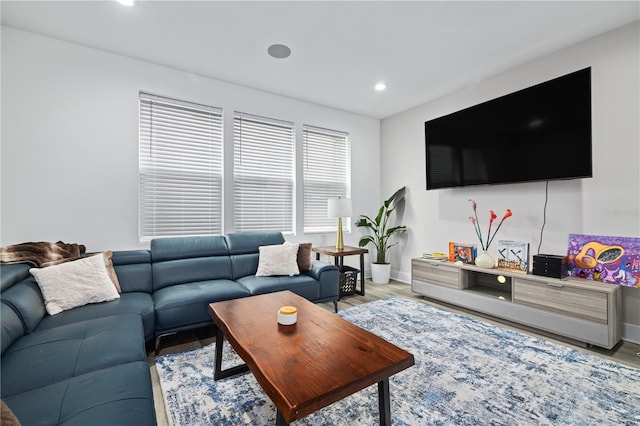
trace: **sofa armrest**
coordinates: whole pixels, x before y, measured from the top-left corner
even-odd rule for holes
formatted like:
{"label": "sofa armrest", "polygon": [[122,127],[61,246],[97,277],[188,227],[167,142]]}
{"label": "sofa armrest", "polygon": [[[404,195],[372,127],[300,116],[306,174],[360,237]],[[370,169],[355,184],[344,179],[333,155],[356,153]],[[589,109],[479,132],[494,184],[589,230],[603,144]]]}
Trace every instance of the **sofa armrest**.
{"label": "sofa armrest", "polygon": [[320,288],[320,300],[338,300],[339,296],[339,270],[337,266],[313,259],[312,264],[312,269],[304,274],[311,276],[319,282]]}
{"label": "sofa armrest", "polygon": [[312,262],[312,267],[310,271],[305,271],[304,273],[312,277],[317,280],[319,280],[324,272],[333,270],[338,271],[338,267],[332,264],[327,263],[322,261],[314,260]]}

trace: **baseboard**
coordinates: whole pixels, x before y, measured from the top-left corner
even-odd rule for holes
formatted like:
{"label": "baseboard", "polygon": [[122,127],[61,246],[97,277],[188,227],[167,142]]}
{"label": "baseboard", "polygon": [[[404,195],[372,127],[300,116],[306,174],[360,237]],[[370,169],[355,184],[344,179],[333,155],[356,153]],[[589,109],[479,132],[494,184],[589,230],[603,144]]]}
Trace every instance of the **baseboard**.
{"label": "baseboard", "polygon": [[411,274],[406,272],[396,271],[392,270],[390,275],[392,279],[409,284],[411,283]]}
{"label": "baseboard", "polygon": [[[396,281],[399,281],[408,284],[412,283],[411,282],[411,278],[410,274],[401,272],[395,271],[392,270],[390,274],[390,278]],[[365,275],[365,278],[370,280],[371,279],[371,275],[370,273]]]}
{"label": "baseboard", "polygon": [[627,323],[623,323],[622,340],[626,341],[631,343],[640,344],[640,326],[632,324]]}

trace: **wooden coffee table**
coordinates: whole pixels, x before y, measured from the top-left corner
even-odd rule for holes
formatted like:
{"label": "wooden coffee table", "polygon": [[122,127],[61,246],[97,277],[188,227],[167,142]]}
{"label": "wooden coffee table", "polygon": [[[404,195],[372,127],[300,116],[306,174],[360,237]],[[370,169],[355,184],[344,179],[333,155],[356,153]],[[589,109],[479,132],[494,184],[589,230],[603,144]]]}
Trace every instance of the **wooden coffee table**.
{"label": "wooden coffee table", "polygon": [[[404,350],[289,291],[284,291],[209,304],[209,312],[218,328],[216,339],[215,380],[250,370],[277,408],[276,425],[284,425],[301,418],[373,384],[378,383],[380,425],[391,425],[389,385],[389,377],[415,364],[413,355]],[[223,370],[221,366],[223,341],[225,337],[246,364]],[[277,324],[277,310],[284,305],[297,306],[298,322],[290,327]]]}

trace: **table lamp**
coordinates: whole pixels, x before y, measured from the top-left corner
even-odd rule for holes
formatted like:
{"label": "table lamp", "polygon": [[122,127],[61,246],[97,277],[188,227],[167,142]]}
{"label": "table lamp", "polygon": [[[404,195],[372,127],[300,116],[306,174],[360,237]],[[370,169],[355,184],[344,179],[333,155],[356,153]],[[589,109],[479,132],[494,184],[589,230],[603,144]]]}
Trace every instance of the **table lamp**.
{"label": "table lamp", "polygon": [[342,217],[352,217],[352,208],[351,199],[338,197],[336,198],[328,199],[328,218],[338,218],[337,232],[336,241],[336,250],[343,250],[344,248],[342,224]]}

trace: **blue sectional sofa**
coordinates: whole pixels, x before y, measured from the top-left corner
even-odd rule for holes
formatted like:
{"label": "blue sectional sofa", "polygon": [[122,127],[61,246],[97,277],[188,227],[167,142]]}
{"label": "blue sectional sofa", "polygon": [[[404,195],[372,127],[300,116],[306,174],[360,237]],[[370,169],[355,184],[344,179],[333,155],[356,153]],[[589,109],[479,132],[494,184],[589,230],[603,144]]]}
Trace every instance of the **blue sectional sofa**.
{"label": "blue sectional sofa", "polygon": [[27,265],[21,264],[1,266],[0,303],[2,356],[1,361],[1,398],[23,424],[64,425],[144,425],[156,423],[149,367],[146,360],[145,343],[164,335],[213,324],[207,310],[208,303],[288,289],[314,302],[337,301],[339,296],[339,271],[334,265],[313,261],[312,269],[295,276],[256,277],[260,246],[282,244],[284,239],[281,233],[238,233],[216,236],[154,239],[149,250],[115,251],[112,258],[122,292],[119,299],[78,307],[52,316],[47,314],[41,292]]}

